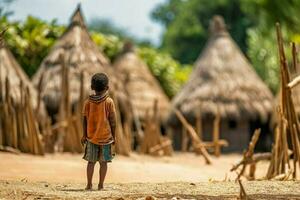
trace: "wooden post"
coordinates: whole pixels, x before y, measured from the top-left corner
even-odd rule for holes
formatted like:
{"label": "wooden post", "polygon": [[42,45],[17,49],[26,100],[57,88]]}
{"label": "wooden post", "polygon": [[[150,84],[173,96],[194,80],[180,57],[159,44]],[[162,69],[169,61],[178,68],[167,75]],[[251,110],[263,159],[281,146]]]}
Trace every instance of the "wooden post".
{"label": "wooden post", "polygon": [[203,133],[202,120],[201,115],[200,104],[199,107],[196,113],[196,130],[198,134],[200,139],[203,140]]}
{"label": "wooden post", "polygon": [[37,98],[37,102],[36,113],[39,113],[40,110],[41,100],[42,87],[43,81],[44,73],[43,73],[40,78],[39,81],[37,89],[38,94]]}
{"label": "wooden post", "polygon": [[186,151],[188,150],[188,142],[187,131],[185,127],[183,125],[182,128],[182,137],[181,144],[182,142],[181,147],[181,151],[185,152]]}
{"label": "wooden post", "polygon": [[173,108],[176,115],[181,122],[183,126],[187,129],[188,133],[189,133],[192,140],[193,146],[195,151],[199,151],[204,157],[206,162],[206,164],[211,164],[210,156],[209,155],[207,151],[204,147],[201,140],[194,129],[193,128],[187,121],[181,113],[175,108]]}
{"label": "wooden post", "polygon": [[219,157],[221,153],[221,147],[219,143],[220,127],[220,122],[221,118],[220,116],[219,109],[216,116],[215,115],[213,130],[213,142],[215,147],[214,149],[214,153],[216,157]]}
{"label": "wooden post", "polygon": [[[239,180],[240,178],[245,172],[247,165],[250,164],[250,173],[249,177],[251,180],[254,176],[255,178],[255,171],[256,167],[255,165],[258,160],[258,158],[254,159],[254,152],[255,146],[257,142],[260,135],[261,131],[260,129],[256,129],[252,137],[248,148],[246,152],[245,150],[243,154],[243,159],[237,164],[236,164],[232,167],[230,171],[234,171],[238,169],[241,164],[242,166],[242,168],[238,175],[236,179]],[[264,157],[263,155],[262,157]]]}

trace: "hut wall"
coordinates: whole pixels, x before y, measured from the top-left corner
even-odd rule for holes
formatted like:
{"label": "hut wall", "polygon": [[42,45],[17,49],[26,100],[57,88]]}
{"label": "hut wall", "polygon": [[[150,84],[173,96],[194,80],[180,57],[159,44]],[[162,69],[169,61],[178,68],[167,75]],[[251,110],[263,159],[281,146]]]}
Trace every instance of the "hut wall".
{"label": "hut wall", "polygon": [[223,149],[223,152],[243,152],[248,146],[248,144],[250,140],[250,134],[249,123],[246,121],[241,121],[237,122],[237,121],[226,120],[221,123],[220,136],[223,139],[227,140],[229,144],[229,146]]}
{"label": "hut wall", "polygon": [[[247,148],[250,138],[251,135],[250,132],[249,122],[245,121],[238,121],[240,122],[227,120],[226,121],[222,120],[224,121],[221,121],[220,134],[220,139],[224,139],[228,141],[230,146],[222,148],[222,152],[241,152],[245,149]],[[172,132],[173,144],[175,150],[181,150],[182,138],[182,126],[173,126],[171,129]],[[203,130],[202,133],[203,137],[202,140],[207,142],[212,141],[213,124],[213,120],[203,120],[202,123]]]}
{"label": "hut wall", "polygon": [[[222,120],[220,126],[220,139],[224,139],[228,141],[229,145],[230,146],[222,148],[222,152],[241,152],[245,149],[247,148],[250,138],[250,134],[249,123],[246,121],[223,120]],[[203,141],[212,141],[213,125],[213,120],[203,120],[202,125],[203,123]]]}

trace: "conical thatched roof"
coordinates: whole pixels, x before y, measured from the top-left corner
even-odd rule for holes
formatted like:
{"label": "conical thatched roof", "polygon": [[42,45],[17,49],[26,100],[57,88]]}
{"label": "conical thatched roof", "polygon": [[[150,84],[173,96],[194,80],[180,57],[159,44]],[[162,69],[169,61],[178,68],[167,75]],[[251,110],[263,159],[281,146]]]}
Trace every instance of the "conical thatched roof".
{"label": "conical thatched roof", "polygon": [[43,61],[37,73],[33,79],[35,85],[37,85],[41,76],[43,76],[42,86],[43,90],[42,96],[45,101],[47,107],[54,110],[58,109],[61,93],[61,82],[62,56],[65,64],[69,69],[69,81],[71,102],[76,103],[79,97],[80,91],[80,76],[83,71],[84,75],[84,85],[85,91],[90,91],[90,79],[93,74],[100,72],[106,73],[110,79],[110,89],[114,91],[116,88],[116,79],[113,73],[108,59],[100,51],[96,45],[92,40],[85,25],[83,16],[79,5],[72,17],[69,25],[66,31],[58,40],[48,55]]}
{"label": "conical thatched roof", "polygon": [[[271,92],[255,72],[251,65],[228,33],[223,18],[219,16],[215,16],[212,20],[210,26],[211,35],[206,46],[196,62],[194,70],[191,74],[190,79],[182,89],[175,97],[173,101],[173,105],[181,110],[186,117],[194,119],[196,112],[201,112],[202,117],[211,117],[216,115],[219,109],[222,118],[239,120],[243,119],[247,120],[256,119],[267,120],[268,117],[272,110],[272,103],[273,97]],[[176,117],[172,112],[169,120],[173,121]]]}
{"label": "conical thatched roof", "polygon": [[141,120],[145,119],[147,111],[151,115],[153,111],[154,103],[157,100],[160,119],[164,120],[168,111],[170,104],[168,98],[160,86],[156,79],[151,73],[149,69],[145,63],[140,59],[132,47],[127,43],[127,48],[117,59],[114,64],[114,70],[121,75],[121,78],[124,85],[130,101],[135,113]]}
{"label": "conical thatched roof", "polygon": [[[23,84],[23,91],[25,91],[25,88],[28,88],[30,93],[31,97],[30,99],[34,108],[37,106],[37,99],[38,97],[37,92],[30,81],[30,80],[16,60],[10,51],[3,42],[1,42],[0,47],[0,84],[1,88],[0,88],[2,95],[6,96],[5,92],[5,88],[6,80],[8,80],[10,88],[10,92],[9,93],[14,103],[15,104],[19,104],[21,100],[21,84]],[[44,112],[40,112],[44,114],[46,113]]]}

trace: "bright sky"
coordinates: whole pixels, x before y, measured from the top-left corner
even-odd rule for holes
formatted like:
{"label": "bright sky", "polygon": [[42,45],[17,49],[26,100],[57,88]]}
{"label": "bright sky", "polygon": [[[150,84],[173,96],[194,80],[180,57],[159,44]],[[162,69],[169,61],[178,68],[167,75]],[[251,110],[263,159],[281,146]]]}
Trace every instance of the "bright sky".
{"label": "bright sky", "polygon": [[123,28],[129,33],[134,36],[141,39],[148,39],[155,44],[158,44],[160,40],[160,36],[162,32],[162,27],[157,23],[150,19],[150,13],[157,5],[166,1],[167,0],[16,0],[10,5],[9,9],[15,12],[11,19],[18,20],[24,20],[28,15],[32,15],[48,21],[56,18],[60,24],[67,24],[70,17],[78,2],[80,2],[82,6],[83,12],[87,21],[91,20],[92,18],[97,17],[111,20],[114,24]]}

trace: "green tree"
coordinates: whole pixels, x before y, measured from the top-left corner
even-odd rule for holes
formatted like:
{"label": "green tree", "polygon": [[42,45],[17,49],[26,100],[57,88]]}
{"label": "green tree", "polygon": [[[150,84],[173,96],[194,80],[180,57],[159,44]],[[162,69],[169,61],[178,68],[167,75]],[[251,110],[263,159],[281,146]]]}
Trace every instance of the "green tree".
{"label": "green tree", "polygon": [[57,25],[55,21],[48,23],[32,16],[28,16],[24,23],[16,22],[9,22],[6,17],[2,17],[0,21],[0,28],[2,29],[7,28],[7,31],[5,35],[5,39],[6,43],[13,53],[20,64],[28,75],[31,76],[35,73],[40,64],[43,59],[48,53],[51,47],[59,36],[63,33],[64,27]]}
{"label": "green tree", "polygon": [[165,32],[163,35],[161,48],[171,54],[176,59],[183,63],[193,63],[201,51],[209,35],[208,31],[209,21],[216,14],[222,15],[227,23],[228,29],[235,40],[244,52],[246,51],[246,29],[251,26],[252,22],[248,18],[241,9],[241,2],[237,0],[169,0],[167,2],[160,5],[153,11],[152,15],[153,19],[161,23],[165,26]]}
{"label": "green tree", "polygon": [[[299,11],[300,5],[300,1],[296,0],[283,1],[277,0],[243,0],[243,10],[256,25],[247,30],[247,41],[248,47],[247,54],[256,70],[261,77],[273,91],[273,93],[277,93],[279,86],[279,73],[278,52],[275,26],[276,22],[280,22],[284,38],[286,43],[286,47],[290,47],[289,42],[292,41],[298,43],[300,42],[300,15]],[[290,56],[290,48],[286,48],[288,56]]]}
{"label": "green tree", "polygon": [[118,55],[122,50],[123,44],[123,40],[117,36],[112,34],[108,34],[108,35],[93,31],[91,34],[93,40],[97,45],[102,52],[109,58],[112,63]]}
{"label": "green tree", "polygon": [[152,48],[147,47],[143,47],[138,49],[138,53],[139,55],[147,65],[152,73],[160,83],[163,89],[169,97],[173,97],[179,90],[188,79],[190,73],[193,68],[189,65],[182,65],[177,61],[172,58],[169,54],[160,52]]}

